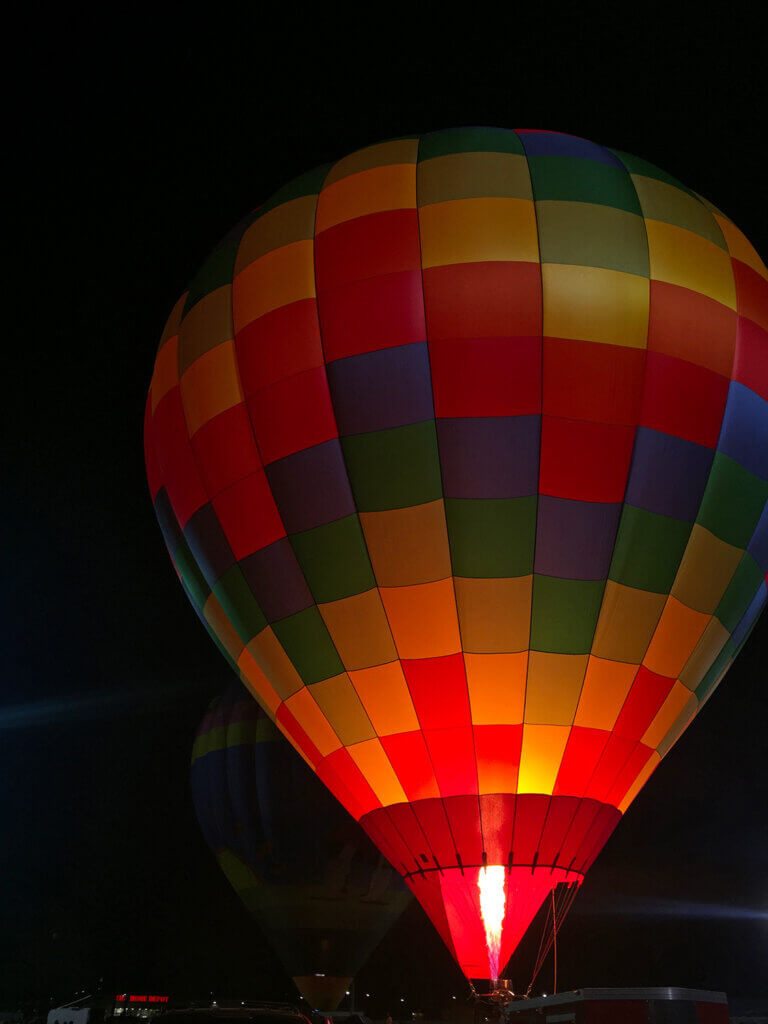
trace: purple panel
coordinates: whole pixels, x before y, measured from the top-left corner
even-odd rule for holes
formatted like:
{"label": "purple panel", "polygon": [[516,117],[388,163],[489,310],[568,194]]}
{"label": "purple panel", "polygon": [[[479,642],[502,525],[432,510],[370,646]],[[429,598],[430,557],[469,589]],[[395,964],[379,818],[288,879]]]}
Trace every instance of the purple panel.
{"label": "purple panel", "polygon": [[731,382],[718,445],[719,450],[763,480],[768,480],[768,403],[749,388],[738,382]]}
{"label": "purple panel", "polygon": [[542,155],[576,157],[600,162],[624,169],[622,163],[609,151],[603,147],[582,138],[559,133],[539,132],[526,132],[522,131],[518,133],[528,156],[537,156]]}
{"label": "purple panel", "polygon": [[764,573],[768,573],[768,503],[766,503],[752,538],[747,549],[749,553],[756,561]]}
{"label": "purple panel", "polygon": [[274,622],[309,607],[314,602],[288,537],[281,539],[254,553],[238,563],[257,601],[269,622]]}
{"label": "purple panel", "polygon": [[622,504],[587,502],[540,495],[538,505],[537,529],[534,572],[549,576],[572,579],[589,580],[605,579],[608,575]]}
{"label": "purple panel", "polygon": [[454,498],[507,498],[527,496],[538,492],[540,433],[540,415],[530,416],[474,418],[449,418],[437,420],[438,441],[445,497]]}
{"label": "purple panel", "polygon": [[212,588],[225,571],[234,564],[235,558],[211,504],[205,504],[189,520],[184,531],[184,537],[208,585]]}
{"label": "purple panel", "polygon": [[641,426],[637,428],[625,500],[625,502],[655,513],[691,522],[696,519],[715,453],[709,448]]}
{"label": "purple panel", "polygon": [[340,444],[337,438],[278,460],[264,468],[277,506],[288,534],[300,532],[341,518],[356,512]]}
{"label": "purple panel", "polygon": [[433,418],[434,414],[428,348],[425,341],[348,357],[328,364],[327,375],[339,432],[342,435],[371,432],[421,422]]}

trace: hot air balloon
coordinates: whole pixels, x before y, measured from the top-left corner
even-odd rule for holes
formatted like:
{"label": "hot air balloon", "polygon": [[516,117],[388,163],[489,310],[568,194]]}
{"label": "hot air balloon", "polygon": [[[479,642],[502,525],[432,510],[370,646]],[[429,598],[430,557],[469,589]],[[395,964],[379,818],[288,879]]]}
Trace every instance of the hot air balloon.
{"label": "hot air balloon", "polygon": [[468,977],[496,978],[544,899],[577,886],[634,798],[727,671],[765,604],[768,540],[768,272],[744,234],[709,202],[645,160],[563,133],[466,127],[372,145],[289,183],[241,223],[214,251],[177,304],[161,337],[146,409],[146,458],[151,493],[171,557],[194,607],[237,673],[283,732],[404,877]]}
{"label": "hot air balloon", "polygon": [[411,899],[409,892],[365,834],[321,784],[242,686],[237,682],[210,704],[194,740],[190,777],[195,813],[205,838],[226,877],[269,940],[302,995],[314,1009],[335,1010],[356,973]]}

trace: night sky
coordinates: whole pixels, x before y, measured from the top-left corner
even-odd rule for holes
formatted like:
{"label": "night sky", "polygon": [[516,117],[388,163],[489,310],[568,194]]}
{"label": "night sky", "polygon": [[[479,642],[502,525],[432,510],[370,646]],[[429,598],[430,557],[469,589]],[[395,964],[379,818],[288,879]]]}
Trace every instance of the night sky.
{"label": "night sky", "polygon": [[[229,681],[229,670],[208,638],[179,586],[156,525],[144,478],[141,418],[156,345],[169,310],[213,244],[289,177],[383,138],[469,124],[547,128],[576,134],[650,159],[723,208],[767,258],[768,248],[765,173],[765,64],[760,35],[735,4],[720,11],[727,24],[647,6],[616,15],[574,4],[567,16],[544,4],[531,15],[510,4],[500,21],[473,6],[452,22],[440,9],[360,7],[353,18],[332,6],[309,17],[294,5],[269,18],[257,4],[235,14],[214,4],[195,21],[190,7],[173,24],[147,12],[97,18],[75,13],[34,15],[9,47],[4,117],[12,184],[6,193],[6,251],[13,267],[6,302],[3,470],[3,659],[0,698],[0,1010],[26,1000],[64,999],[103,976],[105,984],[172,992],[282,998],[291,986],[216,866],[196,826],[187,785],[191,740],[208,702]],[[768,990],[768,748],[768,621],[763,618],[727,679],[645,788],[595,864],[559,938],[560,986],[675,984],[746,994]],[[460,974],[419,908],[412,907],[376,952],[359,979],[374,1013],[438,1007],[446,995],[467,996]],[[532,952],[524,949],[515,983],[526,983]],[[552,985],[548,963],[535,991]]]}

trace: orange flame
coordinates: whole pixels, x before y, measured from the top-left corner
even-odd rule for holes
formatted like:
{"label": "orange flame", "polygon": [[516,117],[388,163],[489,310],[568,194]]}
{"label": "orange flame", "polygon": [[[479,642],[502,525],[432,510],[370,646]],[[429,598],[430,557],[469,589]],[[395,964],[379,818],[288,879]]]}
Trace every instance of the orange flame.
{"label": "orange flame", "polygon": [[505,886],[505,868],[501,866],[487,866],[480,869],[478,880],[481,914],[485,930],[491,979],[496,983],[500,972],[500,964],[501,940],[506,901]]}

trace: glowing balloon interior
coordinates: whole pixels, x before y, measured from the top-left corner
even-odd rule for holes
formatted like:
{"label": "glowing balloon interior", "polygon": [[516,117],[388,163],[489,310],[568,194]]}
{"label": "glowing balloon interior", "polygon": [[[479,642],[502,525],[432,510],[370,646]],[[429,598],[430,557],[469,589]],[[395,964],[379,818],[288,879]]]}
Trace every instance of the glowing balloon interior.
{"label": "glowing balloon interior", "polygon": [[405,878],[467,975],[487,978],[503,966],[552,886],[578,884],[632,800],[726,672],[765,603],[768,554],[768,272],[743,234],[707,201],[646,161],[569,135],[470,127],[376,144],[290,182],[234,229],[208,259],[171,314],[159,347],[146,410],[146,460],[151,493],[172,559],[190,599],[225,657],[286,736]]}

